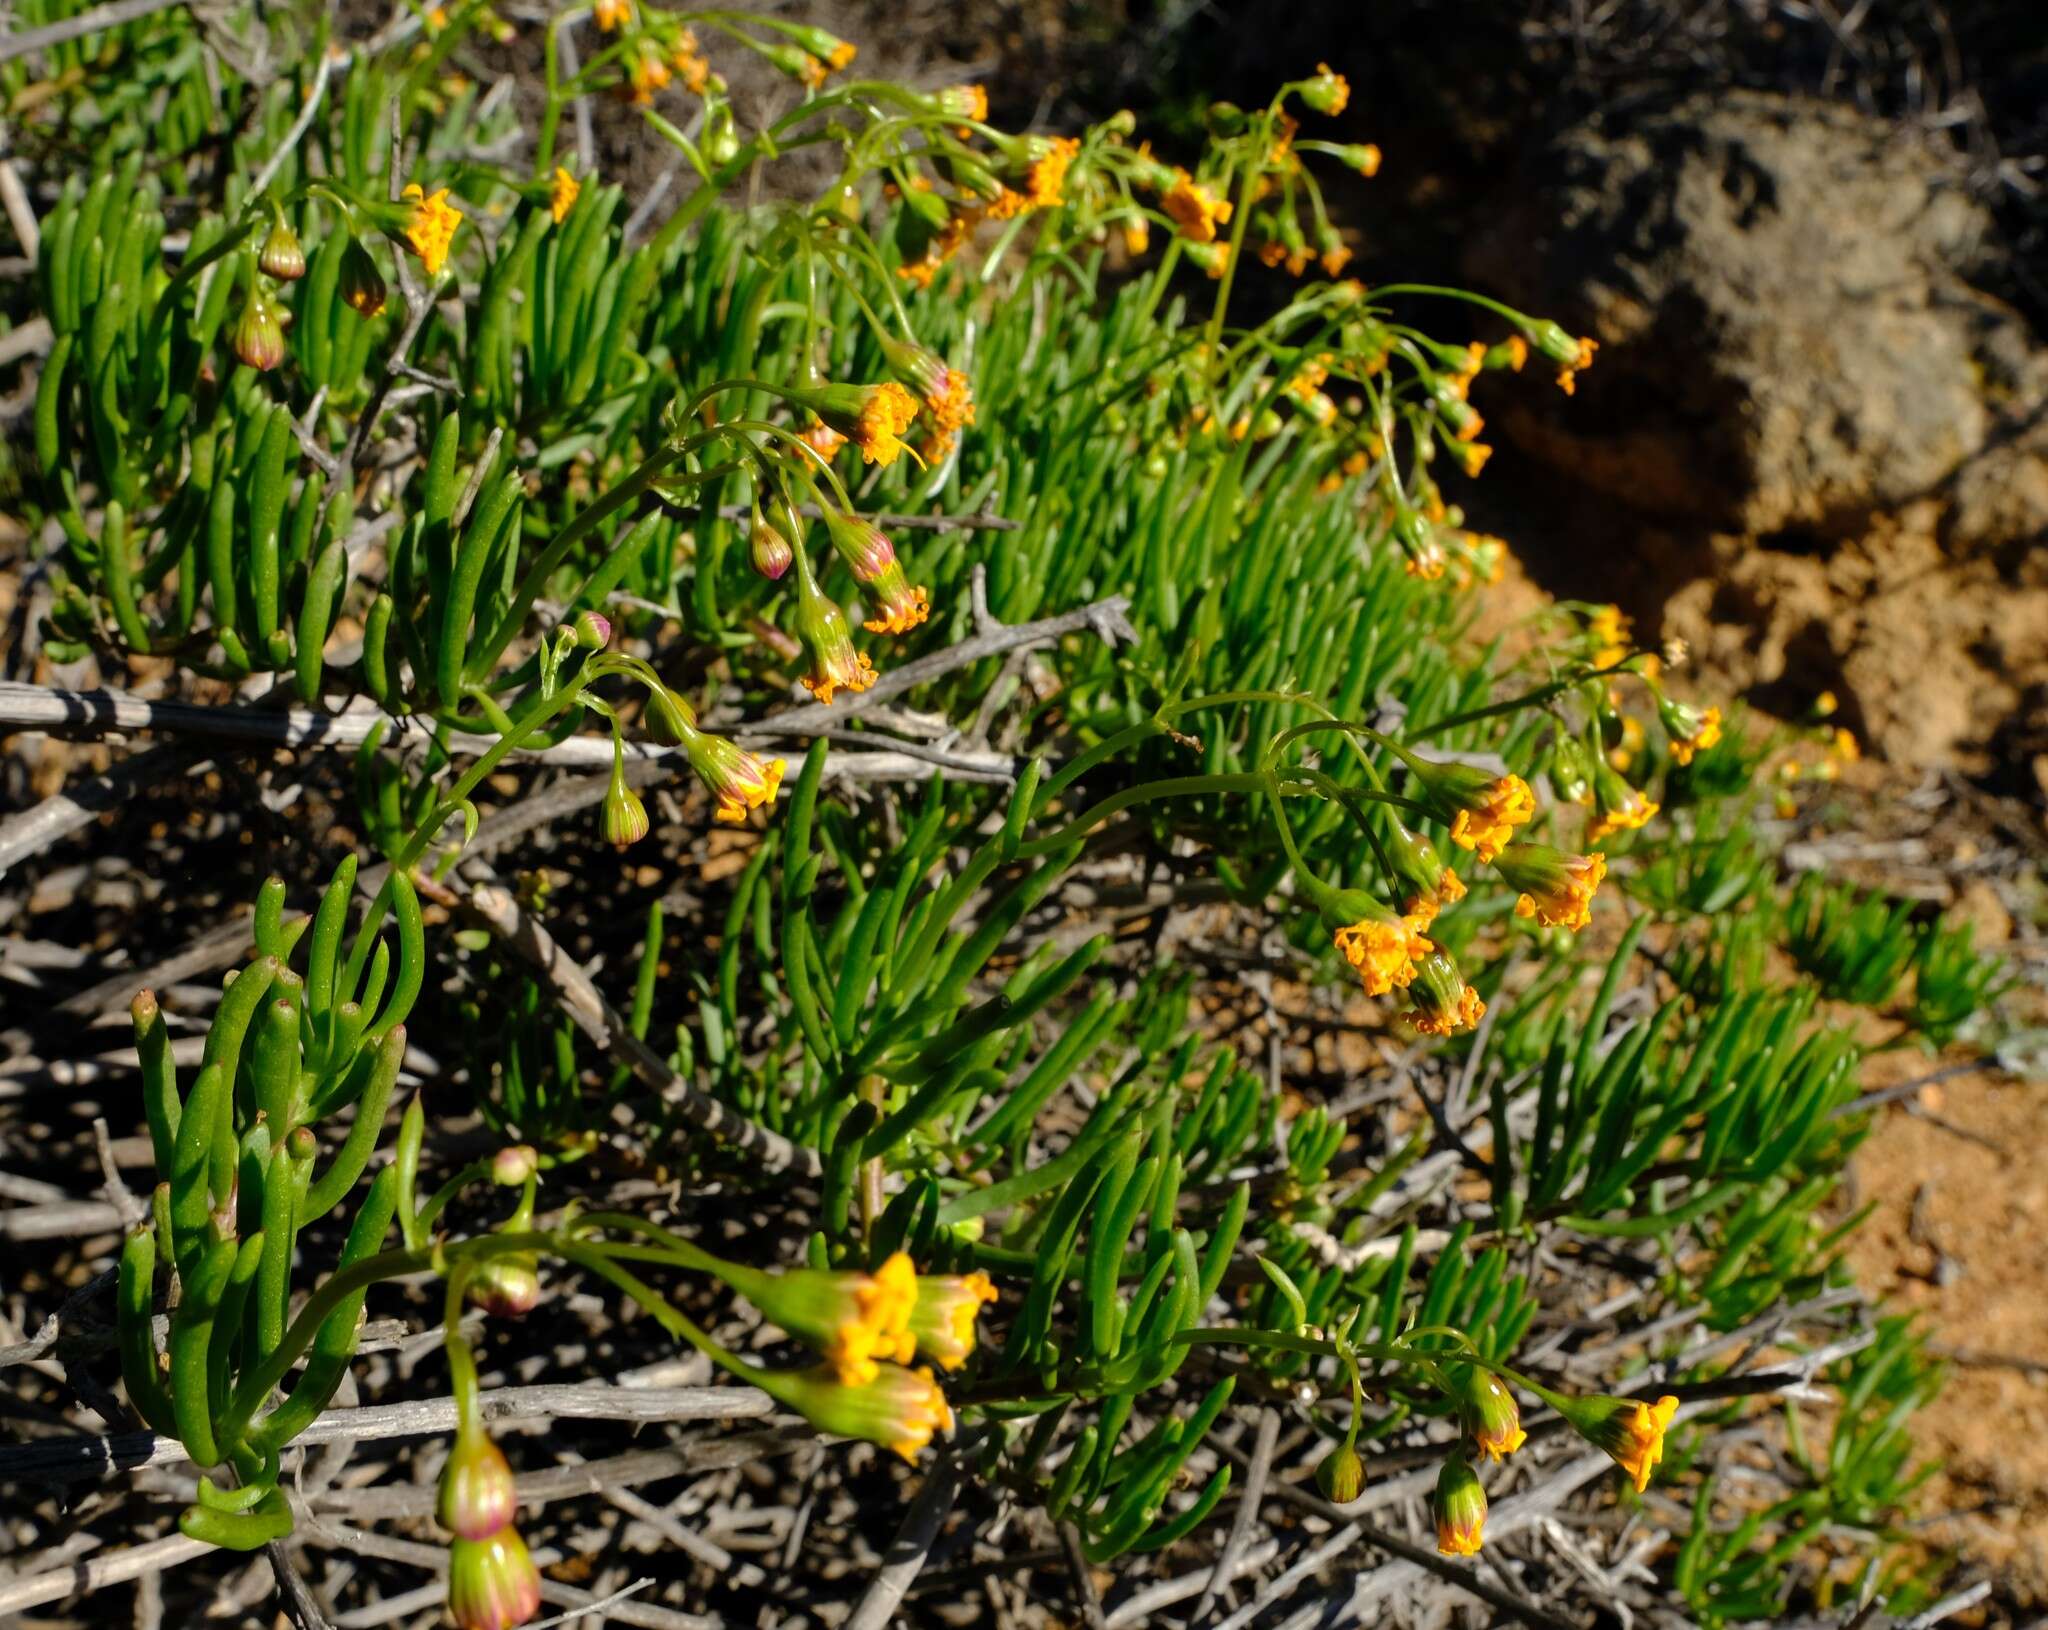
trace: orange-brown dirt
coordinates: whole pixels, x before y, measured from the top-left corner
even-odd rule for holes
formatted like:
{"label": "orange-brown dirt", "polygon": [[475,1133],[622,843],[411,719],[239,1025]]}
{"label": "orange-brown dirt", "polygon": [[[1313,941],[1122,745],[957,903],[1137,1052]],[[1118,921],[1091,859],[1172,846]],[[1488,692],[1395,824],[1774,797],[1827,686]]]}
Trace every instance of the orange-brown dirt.
{"label": "orange-brown dirt", "polygon": [[[1952,1359],[1943,1395],[1915,1419],[1916,1440],[1943,1467],[1924,1492],[1926,1541],[1993,1566],[2016,1602],[2036,1606],[2048,1601],[2048,1167],[2037,1159],[2043,1100],[2042,1084],[1980,1071],[1924,1088],[1911,1108],[1889,1108],[1852,1166],[1856,1198],[1875,1209],[1850,1244],[1850,1260],[1863,1286],[1895,1308],[1920,1315],[1933,1348]],[[1866,1066],[1866,1089],[1878,1090],[1927,1072],[1918,1054],[1889,1054]]]}

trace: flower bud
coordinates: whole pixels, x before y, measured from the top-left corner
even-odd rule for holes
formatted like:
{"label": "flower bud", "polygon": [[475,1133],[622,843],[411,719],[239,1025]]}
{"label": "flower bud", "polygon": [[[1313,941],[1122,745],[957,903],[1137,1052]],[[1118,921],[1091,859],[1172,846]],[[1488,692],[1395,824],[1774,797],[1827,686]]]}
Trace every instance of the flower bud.
{"label": "flower bud", "polygon": [[306,260],[299,240],[286,220],[280,215],[276,219],[260,250],[258,264],[265,274],[280,281],[293,281],[305,275]]}
{"label": "flower bud", "polygon": [[462,1540],[481,1541],[507,1527],[517,1514],[517,1497],[513,1472],[503,1453],[480,1427],[459,1430],[440,1480],[437,1505],[438,1521]]}
{"label": "flower bud", "polygon": [[388,287],[371,254],[359,239],[352,239],[343,255],[338,275],[338,290],[343,301],[363,317],[374,317],[384,310],[388,297]]}
{"label": "flower bud", "polygon": [[540,1606],[540,1575],[515,1527],[508,1525],[481,1539],[458,1539],[451,1545],[448,1581],[448,1608],[458,1630],[510,1630],[531,1618]]}
{"label": "flower bud", "polygon": [[521,1318],[538,1303],[540,1289],[537,1262],[530,1254],[518,1253],[490,1257],[480,1264],[468,1282],[467,1295],[470,1302],[491,1316],[505,1318]]}
{"label": "flower bud", "polygon": [[1301,100],[1312,111],[1327,116],[1337,116],[1349,103],[1349,86],[1345,77],[1331,69],[1326,63],[1319,63],[1316,75],[1303,83],[1300,90]]}
{"label": "flower bud", "polygon": [[518,1187],[535,1175],[538,1169],[538,1157],[531,1145],[519,1144],[500,1149],[493,1158],[491,1173],[493,1182],[502,1187]]}
{"label": "flower bud", "polygon": [[602,650],[609,642],[613,628],[608,618],[594,610],[585,610],[578,616],[574,625],[575,642],[578,648],[586,650]]}
{"label": "flower bud", "polygon": [[1585,802],[1591,799],[1593,765],[1587,749],[1575,736],[1565,735],[1558,739],[1553,750],[1548,770],[1552,784],[1559,797],[1571,802]]}
{"label": "flower bud", "polygon": [[1362,1491],[1365,1479],[1365,1468],[1362,1459],[1351,1442],[1345,1442],[1332,1449],[1316,1466],[1314,1474],[1318,1488],[1325,1498],[1338,1505],[1346,1505],[1357,1499]]}
{"label": "flower bud", "polygon": [[705,159],[714,166],[727,165],[738,155],[741,145],[732,108],[729,102],[721,99],[712,103],[707,109],[702,135],[701,148]]}
{"label": "flower bud", "polygon": [[1518,1405],[1511,1391],[1500,1378],[1471,1363],[1449,1367],[1453,1398],[1463,1423],[1481,1454],[1497,1462],[1521,1446],[1527,1436],[1521,1425]]}
{"label": "flower bud", "polygon": [[750,558],[755,571],[771,581],[778,580],[786,574],[793,562],[794,552],[790,540],[766,520],[757,520],[752,527],[750,539]]}
{"label": "flower bud", "polygon": [[614,753],[612,757],[612,783],[604,789],[604,841],[625,851],[647,835],[647,807],[627,782],[625,767]]}
{"label": "flower bud", "polygon": [[1453,1455],[1444,1463],[1431,1501],[1439,1553],[1450,1556],[1472,1556],[1480,1552],[1487,1506],[1484,1490],[1475,1471],[1462,1455]]}
{"label": "flower bud", "polygon": [[252,285],[231,336],[232,348],[241,362],[260,371],[268,371],[280,366],[284,356],[284,335],[275,309],[259,287]]}

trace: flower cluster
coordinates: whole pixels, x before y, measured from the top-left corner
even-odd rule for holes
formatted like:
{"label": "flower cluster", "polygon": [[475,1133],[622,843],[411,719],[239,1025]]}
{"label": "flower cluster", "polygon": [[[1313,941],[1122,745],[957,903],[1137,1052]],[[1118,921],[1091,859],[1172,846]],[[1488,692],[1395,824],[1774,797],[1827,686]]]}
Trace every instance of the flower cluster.
{"label": "flower cluster", "polygon": [[[1502,1374],[1473,1363],[1448,1365],[1451,1400],[1470,1452],[1462,1444],[1445,1459],[1431,1500],[1438,1550],[1446,1556],[1473,1556],[1481,1550],[1487,1506],[1485,1491],[1472,1460],[1500,1461],[1520,1448],[1526,1439],[1517,1402]],[[1678,1399],[1666,1395],[1653,1402],[1602,1395],[1579,1397],[1564,1395],[1517,1377],[1565,1419],[1585,1440],[1608,1455],[1627,1474],[1638,1494],[1646,1490],[1654,1467],[1662,1459],[1665,1435],[1678,1409]]]}

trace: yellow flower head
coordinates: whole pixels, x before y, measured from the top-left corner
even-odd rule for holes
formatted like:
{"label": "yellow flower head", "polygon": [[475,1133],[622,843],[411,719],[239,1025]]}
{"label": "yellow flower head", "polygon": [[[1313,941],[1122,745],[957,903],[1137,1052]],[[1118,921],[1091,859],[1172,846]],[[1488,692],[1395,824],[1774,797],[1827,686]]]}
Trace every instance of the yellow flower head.
{"label": "yellow flower head", "polygon": [[1360,976],[1367,996],[1384,996],[1396,988],[1407,988],[1417,975],[1417,962],[1433,950],[1433,943],[1421,933],[1422,924],[1410,917],[1397,916],[1376,905],[1357,920],[1335,930],[1333,943]]}
{"label": "yellow flower head", "polygon": [[1079,152],[1080,144],[1077,138],[1058,138],[1052,140],[1034,157],[1027,170],[1026,193],[1029,206],[1036,208],[1056,207],[1063,202],[1063,184],[1070,166]]}
{"label": "yellow flower head", "polygon": [[669,83],[672,76],[670,66],[658,46],[651,40],[643,38],[638,47],[631,52],[627,65],[628,81],[625,88],[627,101],[635,105],[645,105],[652,102],[655,94]]}
{"label": "yellow flower head", "polygon": [[550,190],[550,211],[555,224],[561,224],[573,207],[580,193],[581,183],[564,168],[558,165],[554,170]]}
{"label": "yellow flower head", "polygon": [[911,1327],[918,1350],[948,1371],[960,1368],[976,1345],[976,1323],[981,1306],[998,1300],[995,1288],[987,1273],[977,1272],[962,1276],[920,1276],[917,1299],[911,1318]]}
{"label": "yellow flower head", "polygon": [[1161,197],[1162,208],[1174,220],[1181,235],[1194,244],[1210,244],[1217,238],[1217,227],[1230,221],[1233,205],[1226,199],[1214,198],[1183,169],[1176,169],[1172,186]]}
{"label": "yellow flower head", "polygon": [[446,263],[453,238],[463,218],[462,213],[448,203],[448,189],[442,188],[429,195],[417,183],[406,186],[400,197],[414,205],[404,229],[404,236],[429,277],[438,277]]}
{"label": "yellow flower head", "polygon": [[1596,816],[1588,827],[1587,840],[1593,843],[1618,831],[1640,829],[1656,816],[1661,806],[1645,797],[1640,790],[1625,782],[1604,762],[1595,766],[1594,785]]}
{"label": "yellow flower head", "polygon": [[1712,748],[1723,738],[1722,715],[1718,707],[1695,710],[1682,704],[1667,703],[1660,700],[1660,715],[1667,731],[1669,749],[1673,760],[1680,765],[1689,765],[1697,753]]}
{"label": "yellow flower head", "polygon": [[1862,756],[1860,746],[1855,736],[1847,728],[1837,727],[1833,733],[1831,748],[1832,754],[1844,762],[1851,763],[1859,761]]}
{"label": "yellow flower head", "polygon": [[787,765],[782,758],[764,759],[718,737],[708,737],[710,741],[730,750],[714,759],[715,774],[704,777],[716,800],[714,820],[724,824],[743,825],[749,810],[773,804]]}
{"label": "yellow flower head", "polygon": [[1587,635],[1594,645],[1592,660],[1596,667],[1608,667],[1627,657],[1631,643],[1631,619],[1615,605],[1605,605],[1598,608],[1587,617]]}
{"label": "yellow flower head", "polygon": [[1571,855],[1542,844],[1508,844],[1496,862],[1504,879],[1520,890],[1515,915],[1535,919],[1544,927],[1563,927],[1575,932],[1589,923],[1591,902],[1606,870],[1606,858],[1597,852],[1584,855]]}
{"label": "yellow flower head", "polygon": [[893,463],[902,450],[901,433],[917,416],[919,408],[916,398],[903,386],[892,380],[869,388],[855,420],[851,437],[861,450],[865,462],[885,466]]}
{"label": "yellow flower head", "polygon": [[1481,861],[1493,862],[1516,828],[1532,819],[1536,810],[1532,791],[1520,777],[1510,774],[1493,781],[1473,801],[1456,810],[1449,833],[1451,842],[1474,852]]}
{"label": "yellow flower head", "polygon": [[1667,1395],[1650,1404],[1637,1400],[1605,1396],[1553,1400],[1575,1429],[1593,1445],[1609,1455],[1629,1475],[1638,1494],[1647,1490],[1654,1466],[1662,1459],[1665,1434],[1679,1407],[1677,1398]]}
{"label": "yellow flower head", "polygon": [[929,1369],[885,1364],[869,1379],[858,1384],[844,1382],[829,1364],[800,1372],[757,1372],[757,1384],[826,1432],[883,1444],[911,1462],[939,1430],[951,1431],[954,1417],[942,1390]]}
{"label": "yellow flower head", "polygon": [[1557,377],[1558,386],[1567,394],[1575,394],[1576,374],[1592,366],[1594,354],[1599,344],[1591,338],[1581,337],[1576,342],[1577,349],[1575,357],[1569,365],[1562,368]]}
{"label": "yellow flower head", "polygon": [[1303,100],[1313,111],[1326,116],[1335,116],[1343,112],[1349,101],[1350,88],[1345,76],[1331,69],[1327,63],[1319,63],[1314,77],[1304,85]]}
{"label": "yellow flower head", "polygon": [[879,1370],[878,1359],[905,1364],[915,1353],[915,1339],[910,1330],[910,1319],[918,1298],[918,1280],[908,1254],[899,1251],[888,1258],[874,1274],[850,1275],[845,1310],[823,1354],[846,1385],[862,1385],[874,1380]]}
{"label": "yellow flower head", "polygon": [[629,24],[632,18],[632,0],[595,0],[592,14],[595,25],[602,32],[612,32]]}
{"label": "yellow flower head", "polygon": [[1122,239],[1126,253],[1134,258],[1148,253],[1150,241],[1149,222],[1141,215],[1135,215],[1126,219],[1122,227]]}
{"label": "yellow flower head", "polygon": [[1416,1007],[1402,1016],[1419,1032],[1446,1037],[1475,1028],[1486,1011],[1484,1001],[1466,984],[1453,958],[1441,951],[1433,951],[1419,962],[1409,994]]}

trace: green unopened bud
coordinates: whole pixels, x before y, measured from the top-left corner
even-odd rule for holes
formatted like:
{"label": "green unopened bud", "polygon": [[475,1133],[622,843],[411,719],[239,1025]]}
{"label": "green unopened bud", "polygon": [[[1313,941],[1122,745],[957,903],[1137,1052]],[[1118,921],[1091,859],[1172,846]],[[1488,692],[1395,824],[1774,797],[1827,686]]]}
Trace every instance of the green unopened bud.
{"label": "green unopened bud", "polygon": [[794,552],[789,539],[780,531],[765,520],[756,520],[750,534],[750,558],[752,566],[760,575],[772,581],[781,579],[793,564]]}
{"label": "green unopened bud", "polygon": [[480,1265],[468,1282],[467,1295],[470,1302],[492,1316],[507,1318],[522,1317],[538,1303],[540,1288],[536,1259],[526,1252],[489,1257]]}
{"label": "green unopened bud", "polygon": [[1593,766],[1586,747],[1576,736],[1561,736],[1552,752],[1548,770],[1552,785],[1559,797],[1571,802],[1586,802],[1591,798]]}
{"label": "green unopened bud", "polygon": [[450,1546],[447,1607],[458,1630],[510,1630],[531,1618],[540,1606],[540,1575],[524,1543],[514,1526],[507,1525],[482,1540],[458,1539]]}
{"label": "green unopened bud", "polygon": [[1474,1556],[1481,1550],[1487,1505],[1484,1489],[1471,1465],[1462,1455],[1454,1455],[1444,1462],[1431,1502],[1439,1552],[1451,1556]]}
{"label": "green unopened bud", "polygon": [[1358,1498],[1364,1486],[1365,1470],[1363,1461],[1353,1445],[1347,1442],[1337,1446],[1316,1465],[1314,1476],[1318,1487],[1325,1498],[1338,1505],[1346,1505]]}
{"label": "green unopened bud", "polygon": [[1236,104],[1224,99],[1210,103],[1207,113],[1207,122],[1211,131],[1219,135],[1226,136],[1238,134],[1246,127],[1247,117],[1243,109]]}
{"label": "green unopened bud", "polygon": [[704,156],[712,166],[722,166],[731,162],[738,154],[741,146],[732,109],[728,102],[718,98],[707,107],[700,146]]}
{"label": "green unopened bud", "polygon": [[480,1427],[459,1431],[439,1484],[437,1514],[442,1525],[463,1540],[482,1541],[506,1528],[517,1514],[517,1495],[513,1472],[504,1455]]}
{"label": "green unopened bud", "polygon": [[260,371],[274,370],[283,360],[285,347],[283,332],[275,309],[260,289],[253,283],[231,336],[232,349],[241,362]]}
{"label": "green unopened bud", "polygon": [[493,1158],[491,1173],[493,1182],[502,1187],[518,1187],[535,1175],[538,1169],[538,1157],[531,1145],[519,1144],[500,1149]]}
{"label": "green unopened bud", "polygon": [[578,647],[585,650],[601,650],[608,644],[613,628],[608,618],[594,610],[585,610],[577,618],[574,627],[575,639]]}
{"label": "green unopened bud", "polygon": [[605,797],[602,812],[603,831],[606,841],[621,849],[628,847],[644,838],[650,829],[650,821],[643,802],[637,794],[625,781],[622,773],[616,769]]}
{"label": "green unopened bud", "polygon": [[258,265],[265,274],[280,281],[295,281],[306,273],[306,261],[300,241],[283,217],[279,215],[260,249]]}
{"label": "green unopened bud", "polygon": [[359,239],[352,239],[343,254],[338,276],[338,289],[343,302],[364,317],[375,317],[384,310],[388,297],[388,287],[371,254]]}

